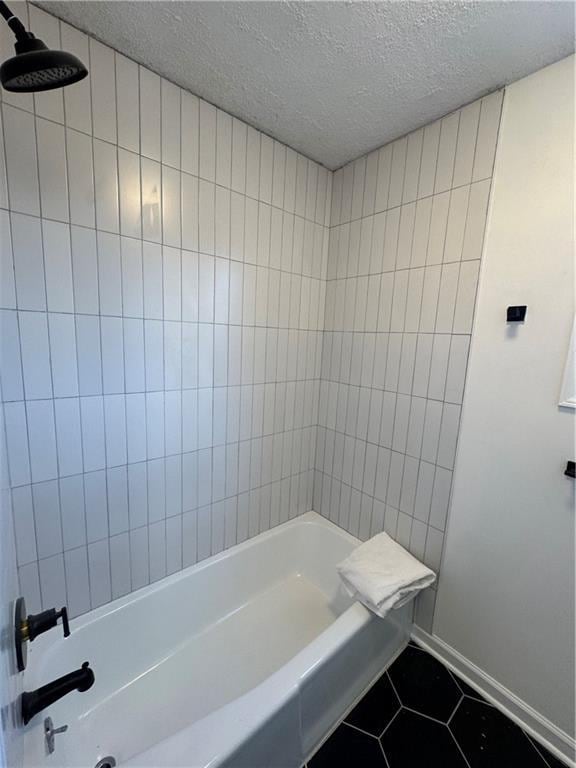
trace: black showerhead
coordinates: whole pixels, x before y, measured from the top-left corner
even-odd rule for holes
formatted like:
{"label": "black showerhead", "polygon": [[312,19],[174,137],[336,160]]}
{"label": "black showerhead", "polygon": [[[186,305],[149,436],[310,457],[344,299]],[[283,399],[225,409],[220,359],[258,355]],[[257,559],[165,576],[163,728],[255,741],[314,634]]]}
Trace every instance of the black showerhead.
{"label": "black showerhead", "polygon": [[29,38],[15,44],[17,54],[3,63],[0,67],[0,82],[7,91],[25,92],[42,91],[67,86],[84,78],[87,74],[87,69],[77,57],[70,53],[58,50],[49,50],[41,40],[34,38]]}
{"label": "black showerhead", "polygon": [[86,68],[78,58],[70,53],[57,50],[49,50],[43,42],[27,32],[19,20],[11,14],[5,3],[0,2],[0,12],[16,35],[17,39],[15,45],[16,55],[3,63],[0,67],[0,82],[7,91],[25,92],[43,91],[70,85],[84,78],[88,73]]}

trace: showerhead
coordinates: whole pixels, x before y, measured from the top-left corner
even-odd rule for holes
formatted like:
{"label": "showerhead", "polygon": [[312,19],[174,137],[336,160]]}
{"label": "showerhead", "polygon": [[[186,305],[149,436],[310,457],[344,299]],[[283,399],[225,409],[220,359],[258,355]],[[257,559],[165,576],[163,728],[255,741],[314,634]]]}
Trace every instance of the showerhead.
{"label": "showerhead", "polygon": [[15,50],[17,54],[0,65],[0,82],[7,91],[25,92],[45,91],[70,85],[84,78],[88,73],[87,69],[77,57],[65,51],[49,50],[41,40],[34,37],[10,11],[4,2],[0,1],[0,12],[16,36]]}
{"label": "showerhead", "polygon": [[16,42],[16,55],[3,63],[0,67],[0,82],[7,91],[25,92],[43,91],[66,86],[77,82],[85,77],[88,73],[86,68],[78,58],[70,53],[58,50],[49,50],[41,40],[34,38]]}

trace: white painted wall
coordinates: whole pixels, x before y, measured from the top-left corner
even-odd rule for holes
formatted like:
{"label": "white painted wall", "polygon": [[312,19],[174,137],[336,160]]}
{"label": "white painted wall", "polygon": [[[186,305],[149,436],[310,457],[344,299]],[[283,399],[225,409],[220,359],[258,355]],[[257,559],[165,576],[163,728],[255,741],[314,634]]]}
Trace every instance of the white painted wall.
{"label": "white painted wall", "polygon": [[[506,92],[494,178],[454,484],[451,512],[433,632],[563,731],[574,734],[574,482],[563,476],[566,460],[574,458],[574,413],[557,408],[574,309],[573,215],[574,211],[574,57],[570,57],[510,86]],[[504,322],[507,305],[528,304],[526,324],[512,328]]]}

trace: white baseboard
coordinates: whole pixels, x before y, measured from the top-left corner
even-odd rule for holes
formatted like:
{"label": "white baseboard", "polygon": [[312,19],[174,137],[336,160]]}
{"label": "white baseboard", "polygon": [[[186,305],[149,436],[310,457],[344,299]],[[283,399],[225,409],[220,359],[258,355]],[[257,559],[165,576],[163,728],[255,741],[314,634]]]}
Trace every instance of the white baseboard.
{"label": "white baseboard", "polygon": [[439,638],[431,635],[415,625],[412,630],[413,639],[476,690],[488,701],[499,709],[560,760],[572,768],[576,768],[575,756],[576,748],[576,741],[556,726],[454,649]]}

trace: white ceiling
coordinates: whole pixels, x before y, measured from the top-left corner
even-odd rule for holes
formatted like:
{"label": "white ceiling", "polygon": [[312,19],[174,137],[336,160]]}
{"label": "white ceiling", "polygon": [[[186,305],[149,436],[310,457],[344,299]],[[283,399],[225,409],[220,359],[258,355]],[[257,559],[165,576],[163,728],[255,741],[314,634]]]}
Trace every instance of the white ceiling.
{"label": "white ceiling", "polygon": [[441,0],[391,2],[213,2],[47,1],[38,4],[148,67],[332,169],[396,137],[429,122],[499,86],[515,80],[571,53],[574,46],[574,7],[572,2]]}

